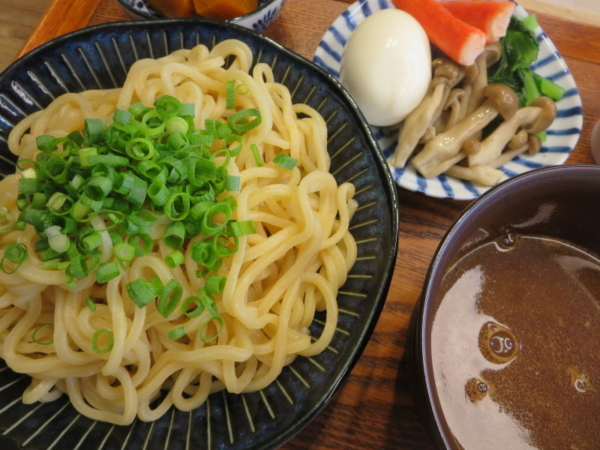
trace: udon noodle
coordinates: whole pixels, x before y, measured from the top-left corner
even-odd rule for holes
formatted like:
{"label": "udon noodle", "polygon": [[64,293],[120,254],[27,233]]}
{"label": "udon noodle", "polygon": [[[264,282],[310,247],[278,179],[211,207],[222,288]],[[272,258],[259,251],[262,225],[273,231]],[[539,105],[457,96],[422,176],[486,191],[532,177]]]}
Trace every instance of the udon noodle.
{"label": "udon noodle", "polygon": [[[24,243],[30,257],[13,274],[0,273],[0,355],[12,370],[30,375],[33,380],[22,396],[25,403],[53,401],[66,392],[77,411],[95,420],[128,425],[137,417],[145,422],[158,419],[172,406],[187,412],[203,404],[210,393],[224,389],[235,394],[265,389],[297,356],[311,356],[322,352],[333,338],[338,316],[336,296],[356,258],[356,246],[347,226],[356,207],[353,184],[338,185],[329,170],[326,123],[319,113],[305,104],[293,104],[288,88],[275,82],[271,68],[263,63],[253,64],[253,54],[245,43],[227,39],[210,50],[204,46],[181,50],[159,59],[142,59],[133,65],[122,88],[63,94],[44,110],[30,115],[15,127],[9,138],[9,149],[21,159],[36,159],[36,136],[47,134],[60,137],[83,128],[85,118],[99,118],[109,124],[116,108],[125,109],[136,101],[149,106],[164,94],[195,105],[195,125],[202,128],[206,118],[226,119],[226,82],[231,79],[247,87],[247,94],[236,96],[236,108],[258,108],[263,122],[244,136],[242,152],[226,167],[230,174],[241,177],[234,219],[255,221],[256,233],[240,237],[239,251],[225,260],[218,273],[228,277],[223,293],[215,301],[225,325],[214,342],[204,343],[198,332],[208,313],[190,319],[178,310],[167,318],[158,314],[154,301],[142,309],[133,303],[124,285],[134,279],[158,277],[164,284],[173,278],[182,285],[184,298],[202,287],[205,279],[195,276],[199,265],[190,257],[188,244],[183,265],[172,269],[165,264],[165,255],[172,251],[161,241],[169,221],[164,216],[151,228],[152,251],[137,258],[118,277],[100,285],[91,274],[69,289],[64,270],[46,270],[34,248],[38,235],[30,225],[23,231],[14,230],[0,236],[0,253],[12,242]],[[0,181],[0,203],[17,219],[18,182],[20,170]],[[269,164],[259,167],[249,147],[256,143],[266,164],[282,152],[300,161],[291,171]],[[90,347],[91,336],[99,329],[111,330],[115,344],[108,353],[98,353]],[[309,330],[317,311],[326,311],[322,331],[311,337]],[[111,258],[112,240],[103,232],[101,250],[104,261]],[[169,331],[185,325],[186,335],[176,340],[168,338]],[[105,227],[101,215],[92,226],[101,231]],[[95,312],[86,306],[88,296],[96,300]],[[224,61],[234,59],[228,67]]]}

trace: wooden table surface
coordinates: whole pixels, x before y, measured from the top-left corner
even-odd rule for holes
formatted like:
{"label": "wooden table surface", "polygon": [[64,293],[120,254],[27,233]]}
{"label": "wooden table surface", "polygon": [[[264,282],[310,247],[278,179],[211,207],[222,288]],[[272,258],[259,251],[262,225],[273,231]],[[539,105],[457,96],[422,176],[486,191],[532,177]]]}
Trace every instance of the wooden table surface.
{"label": "wooden table surface", "polygon": [[[326,407],[305,429],[282,448],[289,449],[433,449],[433,444],[422,424],[409,390],[406,367],[403,358],[405,350],[409,320],[419,295],[429,262],[440,240],[448,228],[468,203],[430,198],[399,188],[400,206],[400,246],[393,280],[385,306],[376,328],[362,356],[345,383]],[[600,28],[568,21],[544,14],[538,14],[538,20],[563,55],[578,85],[583,102],[584,122],[582,137],[567,163],[593,163],[590,151],[590,138],[592,127],[600,118]],[[282,14],[265,34],[310,60],[322,36],[334,19],[348,7],[349,0],[288,0]],[[116,0],[55,0],[24,47],[24,53],[55,37],[89,25],[129,19]]]}

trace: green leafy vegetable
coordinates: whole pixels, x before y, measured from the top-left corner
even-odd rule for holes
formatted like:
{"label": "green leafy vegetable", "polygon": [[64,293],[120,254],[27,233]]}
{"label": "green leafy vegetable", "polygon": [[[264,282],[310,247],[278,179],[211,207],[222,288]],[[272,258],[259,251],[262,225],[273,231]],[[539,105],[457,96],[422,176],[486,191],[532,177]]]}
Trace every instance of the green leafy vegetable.
{"label": "green leafy vegetable", "polygon": [[526,106],[540,96],[547,96],[556,101],[561,99],[565,91],[554,83],[532,72],[530,66],[538,59],[539,45],[532,30],[538,26],[534,16],[530,16],[523,21],[513,16],[511,20],[505,37],[501,38],[502,52],[500,60],[488,69],[488,82],[493,83],[501,83],[509,86],[515,91],[520,101],[520,106]]}

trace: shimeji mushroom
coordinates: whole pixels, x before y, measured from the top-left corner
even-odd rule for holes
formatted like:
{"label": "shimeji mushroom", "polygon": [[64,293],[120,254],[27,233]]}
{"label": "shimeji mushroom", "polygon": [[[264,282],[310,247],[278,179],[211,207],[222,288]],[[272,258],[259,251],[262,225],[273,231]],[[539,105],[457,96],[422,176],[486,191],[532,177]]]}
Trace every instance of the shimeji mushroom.
{"label": "shimeji mushroom", "polygon": [[[443,172],[444,162],[459,155],[464,142],[476,135],[499,114],[506,120],[511,119],[516,113],[519,105],[519,101],[514,91],[508,86],[501,84],[490,84],[484,88],[483,94],[486,99],[483,104],[467,117],[443,133],[439,134],[425,145],[422,151],[413,158],[412,163],[424,177],[429,178],[439,175]],[[467,154],[463,152],[464,157]]]}
{"label": "shimeji mushroom", "polygon": [[502,48],[501,43],[497,42],[488,45],[483,52],[477,58],[475,64],[474,64],[466,69],[466,77],[470,80],[471,92],[469,98],[468,108],[466,113],[470,114],[479,106],[483,100],[484,96],[483,92],[488,83],[487,71],[489,67],[496,63],[500,59],[502,52]]}
{"label": "shimeji mushroom", "polygon": [[414,111],[409,114],[405,120],[404,125],[400,134],[399,141],[391,161],[394,166],[399,168],[403,167],[421,139],[435,122],[441,113],[449,95],[451,89],[459,83],[464,76],[464,71],[455,63],[449,60],[443,59],[435,59],[432,64],[434,69],[434,76],[431,82],[428,93]]}
{"label": "shimeji mushroom", "polygon": [[536,134],[548,128],[552,123],[556,117],[557,109],[555,103],[550,99],[546,97],[539,97],[533,101],[530,105],[519,109],[513,117],[504,121],[485,140],[481,142],[480,150],[476,153],[469,156],[468,159],[469,167],[487,165],[499,158],[505,148],[518,133],[522,129],[529,134]]}

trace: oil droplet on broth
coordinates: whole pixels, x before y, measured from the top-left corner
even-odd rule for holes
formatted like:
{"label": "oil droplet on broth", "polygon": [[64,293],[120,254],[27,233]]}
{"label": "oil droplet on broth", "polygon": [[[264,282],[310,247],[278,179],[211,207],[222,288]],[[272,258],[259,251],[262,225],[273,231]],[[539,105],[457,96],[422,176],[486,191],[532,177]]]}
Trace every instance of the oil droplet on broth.
{"label": "oil droplet on broth", "polygon": [[497,241],[497,243],[499,250],[511,250],[516,247],[519,241],[519,236],[514,233],[509,232],[501,236]]}
{"label": "oil droplet on broth", "polygon": [[487,322],[482,327],[479,334],[479,347],[484,357],[489,361],[496,364],[504,364],[513,360],[519,352],[519,343],[517,337],[509,328],[494,322]]}
{"label": "oil droplet on broth", "polygon": [[467,381],[465,388],[465,392],[467,396],[472,403],[476,403],[482,400],[488,393],[490,389],[487,383],[480,379],[476,378],[472,378]]}
{"label": "oil droplet on broth", "polygon": [[572,384],[576,391],[583,394],[588,392],[592,387],[590,378],[583,371],[576,367],[570,367],[567,371],[570,376]]}

